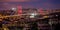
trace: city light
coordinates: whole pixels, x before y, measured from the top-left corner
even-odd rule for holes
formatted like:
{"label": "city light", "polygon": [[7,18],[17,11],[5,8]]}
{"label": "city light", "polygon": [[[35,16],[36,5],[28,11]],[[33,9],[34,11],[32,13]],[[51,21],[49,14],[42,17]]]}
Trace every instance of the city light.
{"label": "city light", "polygon": [[38,15],[35,13],[30,14],[33,16]]}
{"label": "city light", "polygon": [[48,18],[50,16],[45,16],[42,18]]}
{"label": "city light", "polygon": [[16,11],[16,8],[12,8],[12,10]]}
{"label": "city light", "polygon": [[34,16],[36,14],[33,13],[30,15]]}
{"label": "city light", "polygon": [[38,15],[36,13],[32,13],[30,17],[30,18],[34,18],[36,16],[34,15]]}
{"label": "city light", "polygon": [[0,0],[0,30],[60,30],[60,0]]}
{"label": "city light", "polygon": [[30,16],[30,18],[34,18],[34,16]]}
{"label": "city light", "polygon": [[57,14],[56,16],[58,16]]}

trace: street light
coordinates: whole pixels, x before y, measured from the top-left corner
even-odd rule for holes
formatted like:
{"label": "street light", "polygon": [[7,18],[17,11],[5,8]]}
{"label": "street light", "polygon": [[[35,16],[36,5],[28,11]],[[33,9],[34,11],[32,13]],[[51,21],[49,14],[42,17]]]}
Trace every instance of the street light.
{"label": "street light", "polygon": [[30,17],[30,18],[34,18],[36,16],[34,15],[38,15],[36,13],[32,13]]}

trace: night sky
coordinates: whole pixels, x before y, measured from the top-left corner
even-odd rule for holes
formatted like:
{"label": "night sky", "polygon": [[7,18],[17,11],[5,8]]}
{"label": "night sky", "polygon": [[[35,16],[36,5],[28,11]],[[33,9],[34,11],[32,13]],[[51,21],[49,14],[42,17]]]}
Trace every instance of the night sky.
{"label": "night sky", "polygon": [[19,5],[23,7],[21,8],[38,8],[49,9],[47,8],[52,9],[58,9],[56,8],[60,9],[60,0],[0,0],[0,9],[10,9]]}

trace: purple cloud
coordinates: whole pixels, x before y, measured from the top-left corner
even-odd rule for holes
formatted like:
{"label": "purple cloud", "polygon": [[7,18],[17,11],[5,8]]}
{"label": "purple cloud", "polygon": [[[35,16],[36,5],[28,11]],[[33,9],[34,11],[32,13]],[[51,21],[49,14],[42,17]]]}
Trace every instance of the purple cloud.
{"label": "purple cloud", "polygon": [[0,2],[26,2],[35,1],[39,1],[37,0],[0,0]]}

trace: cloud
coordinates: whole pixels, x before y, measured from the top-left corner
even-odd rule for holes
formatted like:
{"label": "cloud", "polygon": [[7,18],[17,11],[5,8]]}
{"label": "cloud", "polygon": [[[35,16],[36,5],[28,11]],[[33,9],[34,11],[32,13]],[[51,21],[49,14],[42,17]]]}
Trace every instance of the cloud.
{"label": "cloud", "polygon": [[25,2],[30,1],[32,0],[0,0],[0,2]]}
{"label": "cloud", "polygon": [[40,1],[38,0],[0,0],[0,2],[25,2],[36,1]]}

